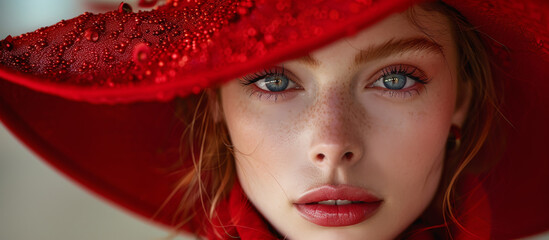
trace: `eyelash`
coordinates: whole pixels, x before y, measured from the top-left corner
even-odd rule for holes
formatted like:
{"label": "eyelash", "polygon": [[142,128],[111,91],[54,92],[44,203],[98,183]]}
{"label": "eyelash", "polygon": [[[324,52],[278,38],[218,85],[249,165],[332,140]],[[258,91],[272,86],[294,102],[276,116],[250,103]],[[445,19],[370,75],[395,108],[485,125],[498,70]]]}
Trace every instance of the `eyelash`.
{"label": "eyelash", "polygon": [[241,78],[242,82],[242,84],[247,85],[253,84],[254,83],[270,75],[284,75],[286,70],[282,67],[274,67],[272,68],[266,68],[258,72],[247,75]]}
{"label": "eyelash", "polygon": [[[396,64],[398,65],[393,65],[383,68],[377,76],[375,81],[367,87],[379,89],[379,90],[383,91],[383,95],[390,97],[403,99],[409,97],[420,94],[421,87],[423,87],[428,84],[430,80],[425,73],[418,68],[413,66],[402,64]],[[394,74],[402,75],[415,81],[414,85],[408,88],[396,90],[385,88],[377,87],[373,86],[376,82],[381,80],[381,79],[390,75],[396,75]]]}
{"label": "eyelash", "polygon": [[258,81],[263,79],[269,76],[283,76],[287,78],[298,86],[298,88],[290,89],[293,90],[302,89],[293,79],[293,78],[288,76],[284,67],[280,67],[276,66],[271,68],[266,68],[258,72],[247,75],[241,78],[241,83],[243,86],[247,86],[248,91],[250,96],[255,95],[260,99],[264,98],[268,100],[272,100],[276,102],[280,98],[284,98],[289,91],[289,90],[282,91],[278,92],[266,91],[254,85]]}
{"label": "eyelash", "polygon": [[[386,67],[380,70],[375,81],[368,86],[368,88],[375,88],[383,91],[383,95],[388,97],[404,99],[416,95],[420,95],[420,87],[423,87],[428,84],[430,80],[425,73],[416,67],[403,64],[398,64]],[[302,88],[287,75],[285,68],[276,66],[278,67],[266,68],[258,72],[241,77],[241,84],[247,87],[250,96],[255,95],[260,99],[264,98],[268,100],[273,100],[276,102],[279,98],[283,99],[290,90],[296,90]],[[269,76],[283,76],[287,78],[299,87],[278,92],[266,91],[254,85],[258,81],[264,79]],[[387,76],[397,74],[402,75],[415,81],[414,85],[408,88],[395,90],[387,88],[378,87],[372,86],[378,81]]]}

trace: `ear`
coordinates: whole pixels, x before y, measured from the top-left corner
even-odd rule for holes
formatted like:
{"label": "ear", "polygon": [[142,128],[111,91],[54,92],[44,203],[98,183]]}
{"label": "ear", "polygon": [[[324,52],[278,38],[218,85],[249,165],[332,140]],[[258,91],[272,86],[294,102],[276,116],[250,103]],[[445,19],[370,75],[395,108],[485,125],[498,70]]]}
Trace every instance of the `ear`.
{"label": "ear", "polygon": [[220,92],[209,88],[205,90],[206,95],[208,104],[208,110],[212,117],[215,123],[220,123],[223,119],[223,114],[220,104],[221,106],[220,99],[220,95],[219,97]]}
{"label": "ear", "polygon": [[464,122],[465,122],[472,98],[472,94],[471,81],[462,82],[458,83],[458,89],[455,110],[452,117],[452,124],[462,127]]}

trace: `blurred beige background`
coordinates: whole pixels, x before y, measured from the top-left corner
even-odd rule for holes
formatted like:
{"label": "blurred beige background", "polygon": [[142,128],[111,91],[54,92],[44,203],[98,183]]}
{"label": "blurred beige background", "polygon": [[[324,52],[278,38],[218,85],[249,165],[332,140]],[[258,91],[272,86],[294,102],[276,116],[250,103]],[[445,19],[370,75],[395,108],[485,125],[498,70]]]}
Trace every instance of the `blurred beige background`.
{"label": "blurred beige background", "polygon": [[[170,236],[169,232],[157,226],[153,225],[98,198],[69,181],[63,176],[41,161],[17,140],[0,123],[0,240],[118,240],[130,239],[135,240],[149,240],[160,239]],[[92,11],[90,2],[112,5],[114,10],[120,1],[100,0],[84,0],[80,1],[70,0],[0,0],[0,40],[9,35],[14,36],[46,26],[54,24],[60,20],[74,17],[85,11]],[[549,235],[532,238],[539,240],[549,240]],[[137,0],[125,1],[130,3],[136,11]],[[178,240],[186,238],[179,237],[174,239]]]}
{"label": "blurred beige background", "polygon": [[[40,160],[16,139],[4,126],[0,123],[0,240],[150,240],[163,239],[170,236],[170,232],[130,213],[120,209],[82,189],[74,183],[69,181],[55,170]],[[0,0],[0,39],[4,39],[8,35],[14,36],[34,30],[41,27],[52,25],[63,19],[70,19],[86,11],[98,12],[97,7],[113,6],[114,10],[121,1],[99,0]],[[133,5],[135,12],[137,0],[125,1]],[[194,239],[178,237],[173,240]]]}

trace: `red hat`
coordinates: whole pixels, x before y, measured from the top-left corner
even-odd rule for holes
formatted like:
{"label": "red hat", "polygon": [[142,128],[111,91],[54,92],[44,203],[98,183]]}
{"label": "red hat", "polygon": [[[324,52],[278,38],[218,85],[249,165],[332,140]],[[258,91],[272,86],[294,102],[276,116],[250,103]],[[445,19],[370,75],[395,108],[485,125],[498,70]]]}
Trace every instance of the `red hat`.
{"label": "red hat", "polygon": [[[403,11],[422,0],[349,1],[329,0],[319,1],[257,0],[195,2],[173,0],[149,12],[132,12],[130,5],[123,4],[115,11],[97,15],[88,13],[52,26],[16,37],[9,36],[0,42],[0,116],[4,124],[25,143],[45,160],[84,186],[105,198],[148,219],[173,227],[178,224],[173,221],[179,202],[170,196],[181,176],[180,170],[191,161],[179,161],[180,138],[185,128],[174,113],[178,99],[273,64],[303,55],[341,38],[350,36],[393,13]],[[467,215],[474,216],[489,212],[489,229],[485,229],[491,238],[516,238],[549,230],[549,152],[545,149],[549,132],[549,83],[546,79],[549,73],[549,3],[542,0],[516,1],[488,1],[450,0],[445,2],[463,14],[480,32],[485,43],[494,53],[491,57],[494,81],[503,86],[505,93],[501,111],[507,122],[501,130],[506,136],[506,148],[497,150],[504,156],[488,173],[479,174],[484,192],[470,201],[474,203],[485,197],[488,205],[472,209]],[[243,201],[237,195],[231,194],[230,201]],[[463,222],[473,229],[476,221]],[[464,192],[471,190],[464,184]]]}

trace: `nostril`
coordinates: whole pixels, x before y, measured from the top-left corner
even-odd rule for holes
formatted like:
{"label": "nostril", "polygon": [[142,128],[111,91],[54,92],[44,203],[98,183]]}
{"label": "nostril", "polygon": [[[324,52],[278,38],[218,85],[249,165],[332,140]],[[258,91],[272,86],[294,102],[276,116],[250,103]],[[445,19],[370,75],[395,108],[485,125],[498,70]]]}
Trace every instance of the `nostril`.
{"label": "nostril", "polygon": [[347,152],[344,154],[344,158],[347,160],[351,160],[353,158],[354,154],[351,152]]}
{"label": "nostril", "polygon": [[321,153],[319,153],[319,155],[318,153],[316,157],[317,159],[318,160],[323,160],[325,157],[325,155]]}

